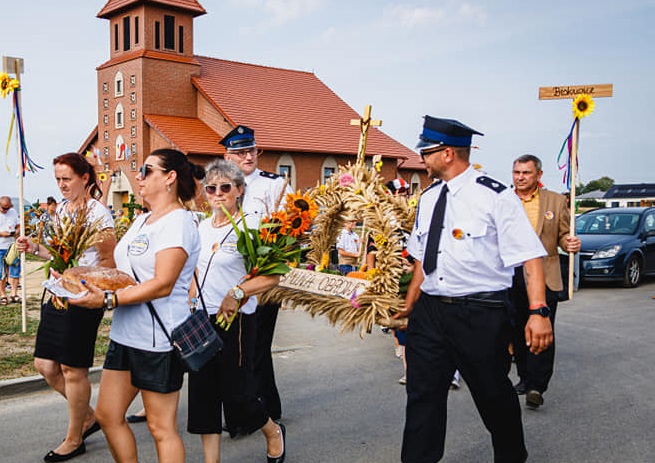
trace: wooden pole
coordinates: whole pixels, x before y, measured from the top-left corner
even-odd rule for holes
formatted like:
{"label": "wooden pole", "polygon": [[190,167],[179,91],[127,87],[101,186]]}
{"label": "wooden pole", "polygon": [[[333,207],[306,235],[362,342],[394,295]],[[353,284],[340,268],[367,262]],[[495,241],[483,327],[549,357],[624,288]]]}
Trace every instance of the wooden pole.
{"label": "wooden pole", "polygon": [[[570,235],[574,237],[576,232],[575,225],[575,208],[576,186],[577,162],[578,143],[579,135],[580,119],[578,118],[575,125],[572,139],[570,167],[571,171],[570,205]],[[569,252],[568,281],[568,296],[570,301],[573,297],[574,285],[575,254],[573,252]]]}

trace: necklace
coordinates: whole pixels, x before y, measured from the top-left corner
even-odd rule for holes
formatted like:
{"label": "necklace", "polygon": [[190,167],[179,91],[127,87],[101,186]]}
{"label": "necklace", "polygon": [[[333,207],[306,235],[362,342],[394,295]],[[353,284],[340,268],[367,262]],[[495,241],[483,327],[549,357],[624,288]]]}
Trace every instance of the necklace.
{"label": "necklace", "polygon": [[224,218],[223,220],[217,221],[217,216],[213,216],[215,217],[212,220],[212,224],[215,228],[219,228],[224,226],[231,222],[230,221],[229,218]]}

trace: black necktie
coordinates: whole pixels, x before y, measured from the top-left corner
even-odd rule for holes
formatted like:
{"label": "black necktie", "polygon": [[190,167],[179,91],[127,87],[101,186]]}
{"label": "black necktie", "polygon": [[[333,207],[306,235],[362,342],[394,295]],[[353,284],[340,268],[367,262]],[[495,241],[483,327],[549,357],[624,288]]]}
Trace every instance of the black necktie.
{"label": "black necktie", "polygon": [[443,227],[444,216],[445,214],[447,194],[448,190],[447,185],[444,184],[433,212],[426,248],[424,255],[423,267],[425,275],[428,275],[436,269],[439,245],[441,235]]}

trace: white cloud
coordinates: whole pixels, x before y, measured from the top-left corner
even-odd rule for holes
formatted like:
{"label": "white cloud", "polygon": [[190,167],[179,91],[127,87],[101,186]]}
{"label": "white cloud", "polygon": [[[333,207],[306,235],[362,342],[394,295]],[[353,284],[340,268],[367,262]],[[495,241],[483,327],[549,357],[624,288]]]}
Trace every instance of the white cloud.
{"label": "white cloud", "polygon": [[460,6],[458,11],[459,15],[465,19],[471,19],[475,20],[480,24],[485,24],[487,19],[487,14],[485,9],[479,6],[474,5],[469,3],[465,3]]}
{"label": "white cloud", "polygon": [[445,11],[441,9],[426,7],[419,7],[406,4],[393,4],[385,7],[383,14],[383,19],[386,24],[390,24],[399,25],[405,27],[417,27],[432,24],[441,20],[445,17]]}

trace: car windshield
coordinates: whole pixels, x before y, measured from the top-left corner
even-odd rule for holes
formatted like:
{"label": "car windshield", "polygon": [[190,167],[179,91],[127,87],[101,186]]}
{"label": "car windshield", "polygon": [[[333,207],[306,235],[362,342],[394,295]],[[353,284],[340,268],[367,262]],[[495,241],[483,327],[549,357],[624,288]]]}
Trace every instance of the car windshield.
{"label": "car windshield", "polygon": [[601,234],[624,235],[629,235],[635,233],[639,222],[640,214],[636,213],[617,213],[605,213],[583,214],[576,219],[576,234]]}

